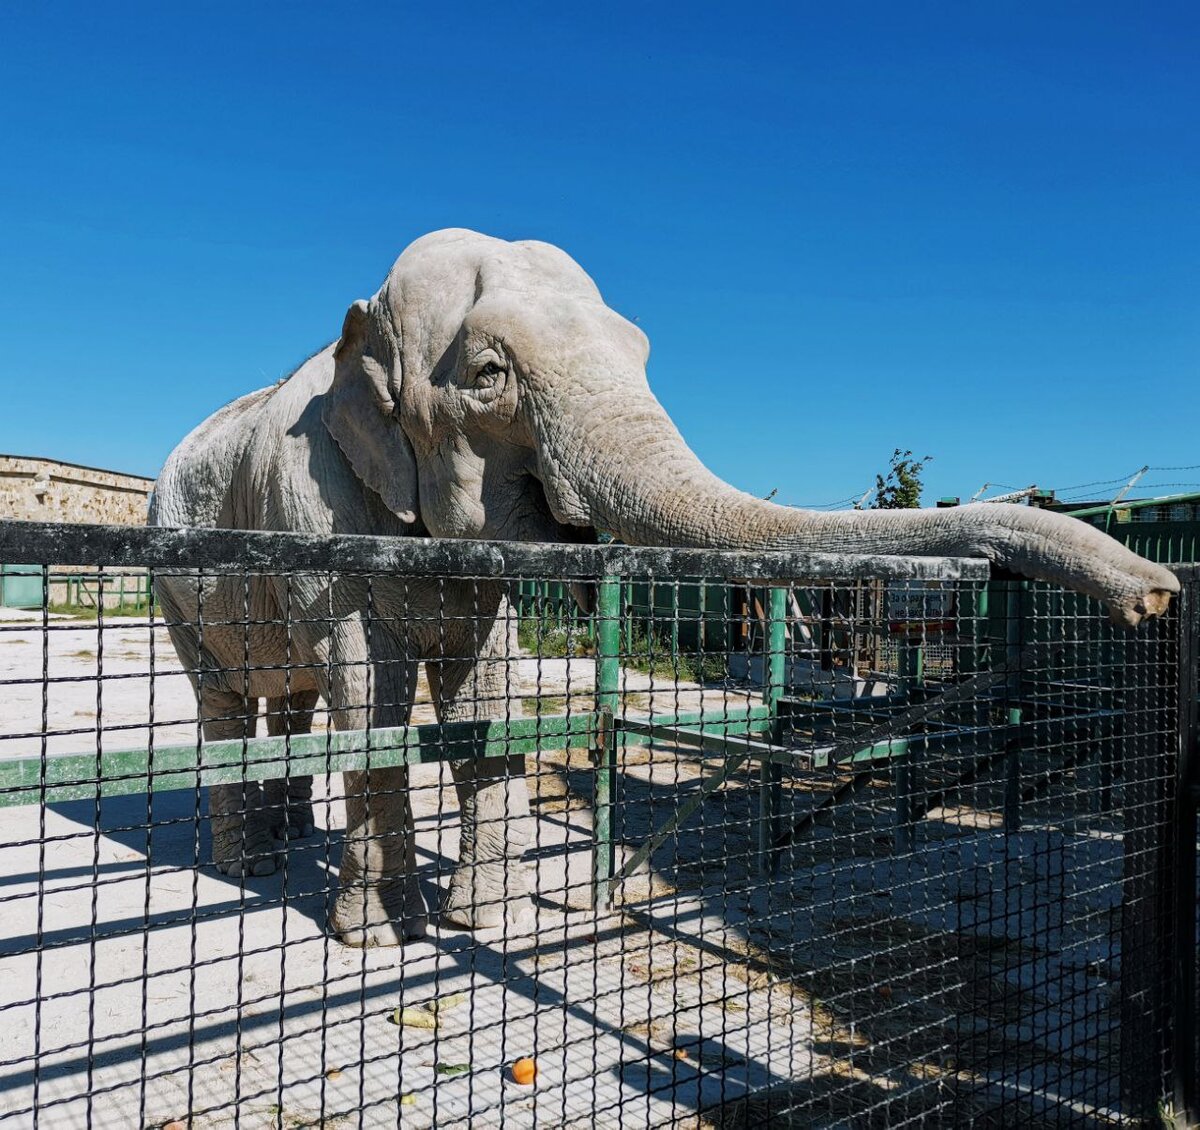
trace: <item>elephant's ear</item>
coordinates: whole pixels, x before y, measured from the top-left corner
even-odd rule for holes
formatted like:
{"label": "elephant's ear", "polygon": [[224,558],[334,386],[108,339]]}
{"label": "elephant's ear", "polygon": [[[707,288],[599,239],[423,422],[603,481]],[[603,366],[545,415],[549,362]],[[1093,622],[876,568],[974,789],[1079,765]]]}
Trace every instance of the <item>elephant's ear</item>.
{"label": "elephant's ear", "polygon": [[418,488],[417,469],[414,451],[395,414],[395,401],[387,368],[368,351],[368,310],[366,302],[359,299],[348,309],[340,339],[334,350],[335,378],[322,406],[322,420],[363,483],[380,495],[386,505],[406,523],[417,522]]}

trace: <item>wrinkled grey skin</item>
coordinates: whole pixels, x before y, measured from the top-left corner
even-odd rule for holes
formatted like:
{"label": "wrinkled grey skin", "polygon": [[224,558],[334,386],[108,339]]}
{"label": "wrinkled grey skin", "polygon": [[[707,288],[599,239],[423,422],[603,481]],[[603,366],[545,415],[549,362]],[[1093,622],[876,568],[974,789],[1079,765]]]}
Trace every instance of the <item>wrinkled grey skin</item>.
{"label": "wrinkled grey skin", "polygon": [[[598,529],[635,544],[981,556],[1029,577],[1056,581],[1102,599],[1125,626],[1163,611],[1178,586],[1174,576],[1081,522],[1036,509],[988,504],[941,510],[811,513],[756,500],[711,476],[689,449],[646,384],[648,341],[641,331],[605,305],[593,282],[565,253],[544,243],[501,241],[461,229],[420,238],[402,254],[376,296],[349,307],[339,341],[310,358],[284,384],[250,394],[221,410],[182,441],[159,477],[151,519],[157,525],[534,540],[589,540]],[[178,627],[171,634],[184,662],[203,671],[195,681],[207,738],[244,734],[255,698],[267,697],[272,732],[305,730],[318,693],[328,701],[339,729],[406,722],[420,661],[426,661],[438,717],[447,720],[504,716],[506,608],[501,588],[374,581],[370,592],[354,578],[251,581],[205,579],[203,627]],[[332,927],[348,944],[389,944],[422,933],[426,915],[417,886],[405,770],[347,776],[347,836]],[[462,818],[460,861],[445,897],[443,916],[465,926],[496,925],[526,894],[520,856],[531,835],[521,759],[495,758],[454,767]],[[227,873],[275,867],[273,836],[311,831],[306,780],[297,780],[286,797],[279,784],[211,789],[215,860]],[[196,620],[197,580],[183,577],[160,583],[160,597],[169,615]],[[266,624],[251,629],[248,665],[274,664],[291,672],[244,671],[243,630],[217,621],[245,619],[294,621],[291,635]]]}

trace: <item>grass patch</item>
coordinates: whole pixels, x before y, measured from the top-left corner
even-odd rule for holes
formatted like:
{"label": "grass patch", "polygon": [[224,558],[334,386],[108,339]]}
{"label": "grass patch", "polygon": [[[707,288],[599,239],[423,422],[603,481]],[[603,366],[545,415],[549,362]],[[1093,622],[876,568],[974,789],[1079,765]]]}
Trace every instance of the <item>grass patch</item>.
{"label": "grass patch", "polygon": [[527,698],[522,701],[522,713],[527,716],[558,715],[565,714],[567,709],[567,698],[560,696],[539,696],[532,699]]}

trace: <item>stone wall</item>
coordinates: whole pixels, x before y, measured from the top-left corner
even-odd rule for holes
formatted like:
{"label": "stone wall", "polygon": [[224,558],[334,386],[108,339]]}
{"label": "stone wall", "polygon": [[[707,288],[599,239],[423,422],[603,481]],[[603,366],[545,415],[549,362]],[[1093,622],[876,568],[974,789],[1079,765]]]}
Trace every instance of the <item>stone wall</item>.
{"label": "stone wall", "polygon": [[138,525],[145,524],[149,497],[155,480],[46,459],[0,455],[0,518],[57,522]]}

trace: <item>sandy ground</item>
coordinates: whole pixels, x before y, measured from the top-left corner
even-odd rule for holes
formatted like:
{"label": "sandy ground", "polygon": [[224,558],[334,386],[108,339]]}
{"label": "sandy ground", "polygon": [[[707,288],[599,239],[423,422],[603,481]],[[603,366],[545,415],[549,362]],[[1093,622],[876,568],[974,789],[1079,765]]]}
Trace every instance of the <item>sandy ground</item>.
{"label": "sandy ground", "polygon": [[[621,1127],[710,1125],[721,1103],[754,1122],[772,1116],[739,1101],[749,1094],[783,1094],[799,1125],[897,1124],[899,1111],[955,1120],[999,1104],[1023,1126],[1051,1116],[1101,1125],[1115,1110],[1121,847],[1119,820],[1080,808],[1074,790],[1031,810],[1021,833],[1002,832],[994,788],[929,814],[912,852],[893,847],[891,791],[871,787],[789,853],[772,879],[754,870],[756,771],[741,771],[626,886],[616,911],[598,916],[589,906],[592,773],[585,750],[529,759],[537,839],[527,858],[537,896],[532,910],[503,929],[475,934],[440,929],[401,950],[347,950],[323,932],[344,826],[337,778],[317,781],[317,834],[291,848],[285,873],[238,884],[207,868],[207,831],[199,797],[183,792],[0,810],[0,1125],[64,1127],[161,1126],[175,1118],[196,1127],[404,1126]],[[37,753],[44,711],[51,752],[95,750],[99,703],[105,748],[137,748],[152,729],[158,744],[195,741],[195,704],[165,635],[138,621],[56,622],[50,634],[10,618],[0,628],[0,758]],[[682,750],[640,747],[622,752],[621,858],[681,804],[713,766]],[[457,814],[436,766],[413,773],[419,865],[432,904],[454,868]],[[513,687],[553,712],[590,708],[591,660],[513,660]],[[744,710],[752,695],[623,674],[626,710]],[[803,811],[834,779],[814,774],[784,784],[785,812]],[[507,1073],[515,1058],[533,1055],[541,1071],[535,1087],[519,1086]],[[1017,1101],[1028,1088],[1042,1093],[1039,1105]],[[420,1023],[391,1023],[398,1006]]]}

